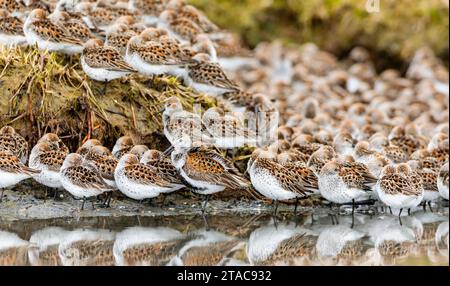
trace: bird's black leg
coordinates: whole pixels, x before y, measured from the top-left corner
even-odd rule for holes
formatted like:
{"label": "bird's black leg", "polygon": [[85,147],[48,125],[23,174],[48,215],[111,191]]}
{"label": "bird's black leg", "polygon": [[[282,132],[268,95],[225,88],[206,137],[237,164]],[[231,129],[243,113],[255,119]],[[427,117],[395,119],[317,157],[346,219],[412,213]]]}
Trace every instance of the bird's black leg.
{"label": "bird's black leg", "polygon": [[209,200],[210,195],[206,195],[206,196],[202,210],[202,214],[204,214],[206,210],[207,205]]}
{"label": "bird's black leg", "polygon": [[431,206],[431,201],[428,201],[428,206],[431,212],[433,212],[433,210]]}
{"label": "bird's black leg", "polygon": [[393,215],[392,209],[389,205],[389,210],[391,215]]}
{"label": "bird's black leg", "polygon": [[412,209],[408,208],[408,216],[412,215],[411,214],[411,210]]}
{"label": "bird's black leg", "polygon": [[294,215],[296,215],[299,201],[299,198],[297,197],[295,202]]}
{"label": "bird's black leg", "polygon": [[352,223],[351,228],[355,227],[354,226],[354,219],[355,205],[355,201],[356,200],[352,199]]}
{"label": "bird's black leg", "polygon": [[403,210],[403,208],[401,208],[398,215],[400,217]]}
{"label": "bird's black leg", "polygon": [[210,229],[209,223],[208,221],[207,214],[204,214],[203,212],[202,216],[205,226],[205,228],[208,232]]}
{"label": "bird's black leg", "polygon": [[278,200],[275,200],[274,217],[275,216],[276,218],[278,207]]}
{"label": "bird's black leg", "polygon": [[110,206],[110,204],[112,196],[112,192],[108,192],[106,195],[106,196],[103,202],[102,207],[109,208]]}
{"label": "bird's black leg", "polygon": [[4,193],[4,189],[1,189],[0,202],[4,201],[3,200]]}
{"label": "bird's black leg", "polygon": [[426,212],[426,202],[424,202],[422,206],[423,206],[423,211]]}
{"label": "bird's black leg", "polygon": [[82,202],[81,211],[85,210],[84,209],[85,204],[86,200],[86,197],[83,197]]}

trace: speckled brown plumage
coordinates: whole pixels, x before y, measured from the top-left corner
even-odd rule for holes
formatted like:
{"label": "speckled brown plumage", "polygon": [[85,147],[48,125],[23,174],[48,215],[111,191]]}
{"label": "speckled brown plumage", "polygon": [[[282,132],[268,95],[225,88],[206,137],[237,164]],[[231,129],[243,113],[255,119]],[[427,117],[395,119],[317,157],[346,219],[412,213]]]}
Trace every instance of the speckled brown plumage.
{"label": "speckled brown plumage", "polygon": [[19,35],[24,36],[23,27],[23,23],[19,18],[11,16],[8,16],[4,17],[0,17],[0,34],[13,35]]}
{"label": "speckled brown plumage", "polygon": [[204,181],[236,189],[242,188],[242,183],[247,181],[232,164],[232,163],[218,154],[216,152],[201,148],[194,148],[188,152],[185,165],[183,167],[184,172],[191,178],[195,180]]}
{"label": "speckled brown plumage", "polygon": [[125,176],[131,180],[141,184],[152,185],[156,185],[162,187],[170,187],[171,185],[161,177],[151,168],[145,165],[141,164],[133,164],[125,167],[124,172]]}
{"label": "speckled brown plumage", "polygon": [[127,64],[123,59],[118,50],[112,47],[104,46],[97,46],[95,47],[85,47],[83,50],[83,56],[85,61],[88,66],[95,68],[102,68],[113,71],[125,71],[134,72],[134,69]]}
{"label": "speckled brown plumage", "polygon": [[239,90],[239,86],[235,83],[229,79],[220,66],[216,63],[201,62],[196,64],[190,65],[188,68],[189,75],[194,82],[199,83],[206,84],[221,88],[235,90]]}

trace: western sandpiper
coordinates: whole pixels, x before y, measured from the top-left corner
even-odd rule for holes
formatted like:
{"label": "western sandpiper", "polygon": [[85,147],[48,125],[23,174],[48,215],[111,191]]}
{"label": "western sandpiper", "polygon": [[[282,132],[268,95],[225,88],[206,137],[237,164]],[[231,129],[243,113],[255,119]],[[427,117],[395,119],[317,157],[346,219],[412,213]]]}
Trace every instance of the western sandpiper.
{"label": "western sandpiper", "polygon": [[134,143],[131,137],[129,136],[121,136],[116,142],[112,150],[112,154],[117,158],[119,159],[124,155],[126,154],[133,148],[134,144]]}
{"label": "western sandpiper", "polygon": [[350,165],[333,160],[323,166],[318,176],[318,181],[320,193],[324,198],[333,203],[342,204],[352,203],[354,209],[355,202],[368,199],[371,188],[378,180],[367,170],[364,172],[355,166]]}
{"label": "western sandpiper", "polygon": [[29,45],[37,45],[40,50],[47,50],[51,52],[60,52],[68,54],[77,54],[82,52],[83,48],[83,43],[81,40],[70,34],[68,30],[62,26],[59,26],[53,23],[48,19],[45,11],[41,9],[34,9],[28,16],[24,24],[24,33]]}
{"label": "western sandpiper", "polygon": [[313,192],[310,187],[307,188],[303,183],[298,172],[292,168],[288,168],[274,161],[275,154],[270,151],[265,151],[261,149],[257,149],[253,155],[255,159],[253,160],[249,169],[249,173],[252,185],[257,191],[266,197],[275,201],[276,203],[274,211],[276,215],[279,200],[283,201],[293,199],[302,199],[307,197]]}
{"label": "western sandpiper", "polygon": [[0,9],[0,45],[11,46],[22,45],[27,43],[23,29],[23,22],[18,18],[10,15],[8,11],[4,9]]}
{"label": "western sandpiper", "polygon": [[183,183],[182,179],[178,173],[170,158],[165,156],[161,151],[155,150],[147,150],[142,157],[140,162],[147,165],[151,167],[165,180],[175,185],[172,190],[175,191],[185,187]]}
{"label": "western sandpiper", "polygon": [[19,158],[21,162],[25,164],[28,159],[28,144],[26,140],[19,134],[15,130],[15,129],[9,126],[5,126],[0,129],[0,151],[9,151]]}
{"label": "western sandpiper", "polygon": [[97,168],[105,182],[112,188],[117,189],[117,186],[115,182],[114,173],[116,167],[118,163],[118,159],[114,157],[111,153],[106,147],[102,146],[93,146],[86,154],[84,158],[92,162]]}
{"label": "western sandpiper", "polygon": [[106,36],[105,45],[108,46],[113,47],[119,51],[122,56],[125,56],[126,51],[128,42],[132,37],[137,35],[134,31],[130,30],[128,26],[125,24],[113,24],[106,32]]}
{"label": "western sandpiper", "polygon": [[187,85],[192,87],[198,92],[205,93],[214,96],[223,94],[228,92],[235,91],[239,90],[241,88],[238,85],[228,78],[228,77],[219,65],[210,61],[209,55],[205,54],[198,54],[192,58],[198,63],[188,65],[188,73],[184,80]]}
{"label": "western sandpiper", "polygon": [[185,18],[179,18],[177,12],[173,10],[166,10],[160,14],[159,19],[157,26],[159,28],[166,29],[171,37],[176,39],[182,44],[190,44],[194,40],[196,36],[203,33],[203,29],[194,22],[189,19]]}
{"label": "western sandpiper", "polygon": [[239,172],[230,161],[215,152],[204,147],[193,147],[189,136],[183,136],[178,144],[175,144],[175,149],[171,155],[172,162],[182,178],[186,186],[195,192],[202,195],[206,195],[206,200],[202,210],[205,211],[209,196],[215,193],[222,191],[226,188],[237,189],[245,189],[249,187],[249,183]]}
{"label": "western sandpiper", "polygon": [[145,25],[150,26],[154,26],[158,23],[160,14],[163,12],[166,7],[168,0],[128,0],[128,9],[133,12],[137,12],[142,13],[142,19]]}
{"label": "western sandpiper", "polygon": [[215,140],[214,145],[219,148],[228,149],[240,147],[246,144],[252,145],[256,145],[256,134],[251,130],[245,126],[241,120],[231,114],[227,114],[221,109],[216,107],[208,109],[203,115],[202,121],[208,131]]}
{"label": "western sandpiper", "polygon": [[167,5],[166,9],[172,10],[176,11],[178,18],[185,18],[197,24],[205,33],[209,33],[218,32],[219,28],[213,23],[198,9],[191,5],[187,5],[184,0],[171,0]]}
{"label": "western sandpiper", "polygon": [[171,51],[171,49],[164,46],[155,41],[146,41],[145,43],[141,36],[133,36],[128,42],[126,50],[125,59],[134,69],[145,75],[152,76],[170,73],[182,67],[190,62],[180,58],[177,58]]}
{"label": "western sandpiper", "polygon": [[58,136],[57,134],[53,133],[46,133],[39,139],[37,143],[46,142],[54,143],[57,144],[57,148],[61,151],[65,153],[69,153],[69,149]]}
{"label": "western sandpiper", "polygon": [[163,116],[164,134],[171,144],[173,146],[181,141],[182,136],[186,136],[190,137],[192,142],[200,141],[209,144],[214,142],[214,140],[203,127],[201,117],[197,114],[190,112],[184,110],[180,100],[176,97],[172,97],[166,100]]}
{"label": "western sandpiper", "polygon": [[86,160],[80,155],[75,153],[67,155],[67,156],[60,171],[61,183],[66,190],[75,197],[84,200],[80,210],[83,210],[85,202],[88,198],[97,196],[105,192],[111,191],[114,189],[105,182],[96,166],[93,163]]}
{"label": "western sandpiper", "polygon": [[[400,209],[399,216],[401,215],[401,211],[405,208],[409,209],[418,206],[423,199],[423,188],[421,189],[413,182],[409,174],[405,174],[399,173],[395,166],[389,165],[383,168],[380,180],[377,182],[376,189],[378,195],[381,201],[388,206],[393,208]],[[407,164],[402,166],[409,172],[411,170]]]}
{"label": "western sandpiper", "polygon": [[145,145],[135,145],[129,152],[129,154],[132,154],[138,157],[139,160],[141,160],[141,159],[145,152],[146,152],[150,149]]}
{"label": "western sandpiper", "polygon": [[137,156],[130,154],[125,154],[120,160],[115,171],[115,180],[118,188],[126,196],[136,200],[142,200],[156,197],[161,193],[168,192],[175,186],[162,178],[155,170],[148,166],[139,162]]}
{"label": "western sandpiper", "polygon": [[[96,37],[82,20],[72,18],[70,14],[64,11],[55,10],[53,13],[48,16],[48,19],[54,23],[65,28],[69,32],[72,37],[79,39],[83,43],[88,41],[88,40]],[[77,53],[82,52],[80,48]]]}
{"label": "western sandpiper", "polygon": [[4,189],[15,185],[24,180],[38,175],[40,171],[28,167],[23,164],[12,152],[8,151],[0,151],[0,177],[2,178],[0,181],[0,186],[1,192],[0,201],[2,200]]}
{"label": "western sandpiper", "polygon": [[51,188],[62,188],[63,186],[60,180],[60,170],[67,155],[68,155],[68,151],[66,152],[62,151],[57,143],[45,141],[39,143],[34,146],[30,154],[29,163],[29,167],[41,171],[39,174],[34,177],[36,181],[45,186]]}
{"label": "western sandpiper", "polygon": [[89,139],[78,148],[76,152],[77,153],[84,156],[85,155],[86,155],[91,148],[95,146],[102,146],[102,144],[99,140],[95,139]]}
{"label": "western sandpiper", "polygon": [[106,93],[106,85],[109,81],[120,78],[136,71],[124,61],[118,50],[112,47],[104,46],[102,41],[97,39],[92,39],[84,44],[81,59],[81,65],[85,73],[92,79],[106,83],[103,92]]}

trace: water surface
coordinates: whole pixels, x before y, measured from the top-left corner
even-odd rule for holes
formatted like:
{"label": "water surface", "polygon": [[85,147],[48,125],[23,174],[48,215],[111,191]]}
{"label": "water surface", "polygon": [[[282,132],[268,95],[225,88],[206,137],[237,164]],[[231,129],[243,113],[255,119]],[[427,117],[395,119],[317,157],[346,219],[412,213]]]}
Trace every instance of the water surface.
{"label": "water surface", "polygon": [[353,228],[351,215],[342,215],[333,218],[325,212],[321,215],[301,214],[303,215],[280,214],[276,220],[269,214],[251,215],[210,215],[206,217],[199,215],[179,216],[143,217],[136,216],[122,217],[67,218],[39,220],[0,221],[0,265],[300,265],[449,265],[448,250],[448,207],[432,212],[417,211],[408,216],[402,216],[401,225],[397,217],[389,214],[368,215],[364,214],[355,214]]}

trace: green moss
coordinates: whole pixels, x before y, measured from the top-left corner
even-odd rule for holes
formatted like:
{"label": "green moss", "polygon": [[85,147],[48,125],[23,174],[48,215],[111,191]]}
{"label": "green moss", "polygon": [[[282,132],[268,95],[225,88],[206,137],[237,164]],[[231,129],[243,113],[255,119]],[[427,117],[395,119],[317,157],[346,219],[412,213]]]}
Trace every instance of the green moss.
{"label": "green moss", "polygon": [[188,0],[201,9],[220,26],[239,33],[251,47],[262,41],[270,41],[276,39],[289,43],[303,43],[311,41],[317,44],[322,48],[341,56],[357,45],[364,46],[376,54],[391,57],[405,62],[409,60],[417,49],[425,45],[431,47],[437,55],[446,60],[448,59],[448,35],[449,25],[448,2],[439,0],[420,0],[412,2],[408,0],[380,0],[380,13],[368,13],[365,7],[366,1],[361,0],[211,0]]}

